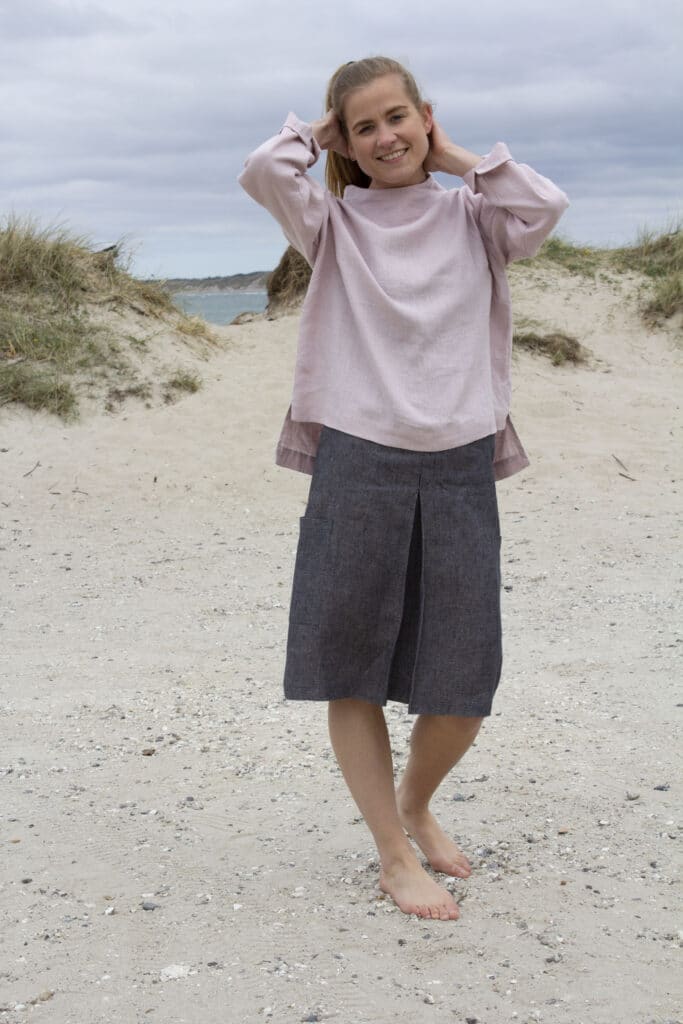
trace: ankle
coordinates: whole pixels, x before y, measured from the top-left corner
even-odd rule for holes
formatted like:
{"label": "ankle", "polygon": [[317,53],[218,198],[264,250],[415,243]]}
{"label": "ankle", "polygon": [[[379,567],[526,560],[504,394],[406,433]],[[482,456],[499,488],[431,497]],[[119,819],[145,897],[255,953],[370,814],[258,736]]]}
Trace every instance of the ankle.
{"label": "ankle", "polygon": [[403,816],[414,817],[418,817],[427,813],[429,809],[429,800],[419,799],[412,795],[400,786],[396,790],[397,807]]}
{"label": "ankle", "polygon": [[391,874],[397,871],[413,868],[419,863],[416,853],[407,838],[405,846],[389,848],[379,852],[379,860],[382,871],[387,874]]}

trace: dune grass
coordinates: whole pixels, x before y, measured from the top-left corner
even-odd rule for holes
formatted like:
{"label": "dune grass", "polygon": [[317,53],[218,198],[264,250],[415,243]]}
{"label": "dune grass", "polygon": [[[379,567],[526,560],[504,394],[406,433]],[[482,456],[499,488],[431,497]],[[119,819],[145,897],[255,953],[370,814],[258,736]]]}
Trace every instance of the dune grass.
{"label": "dune grass", "polygon": [[660,324],[677,313],[683,312],[683,222],[679,219],[671,222],[665,230],[659,233],[642,227],[632,245],[605,249],[577,245],[560,235],[553,235],[544,242],[536,256],[528,260],[519,261],[520,265],[547,263],[560,265],[569,272],[594,278],[600,270],[618,272],[635,271],[653,280],[653,287],[640,312],[645,323],[651,326]]}
{"label": "dune grass", "polygon": [[516,330],[513,335],[513,345],[547,357],[555,367],[569,362],[576,364],[588,362],[588,352],[579,342],[576,338],[563,332],[555,331],[543,334],[530,330]]}
{"label": "dune grass", "polygon": [[288,311],[297,307],[304,299],[312,273],[310,265],[305,259],[294,247],[289,245],[283,254],[276,268],[269,276],[267,283],[268,302],[266,312],[270,315]]}
{"label": "dune grass", "polygon": [[164,387],[164,400],[167,404],[173,402],[182,392],[195,393],[201,386],[201,379],[197,374],[190,371],[179,368],[166,380]]}
{"label": "dune grass", "polygon": [[34,409],[43,409],[68,420],[78,416],[78,388],[110,376],[118,378],[114,392],[143,395],[147,389],[136,379],[137,371],[126,356],[119,340],[95,321],[90,313],[96,306],[166,319],[169,325],[191,337],[211,337],[208,325],[179,311],[163,285],[136,279],[129,272],[121,243],[96,252],[87,240],[60,226],[41,227],[34,219],[9,216],[0,226],[0,406],[16,401]]}

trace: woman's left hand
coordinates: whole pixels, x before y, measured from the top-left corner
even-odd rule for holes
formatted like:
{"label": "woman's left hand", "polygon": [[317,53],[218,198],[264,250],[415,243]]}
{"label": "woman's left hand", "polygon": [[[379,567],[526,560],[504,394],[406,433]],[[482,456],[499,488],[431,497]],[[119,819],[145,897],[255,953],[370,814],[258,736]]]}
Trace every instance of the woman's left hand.
{"label": "woman's left hand", "polygon": [[481,161],[481,157],[453,143],[437,121],[433,119],[431,130],[429,134],[430,148],[427,156],[423,164],[424,170],[430,172],[437,171],[462,176]]}

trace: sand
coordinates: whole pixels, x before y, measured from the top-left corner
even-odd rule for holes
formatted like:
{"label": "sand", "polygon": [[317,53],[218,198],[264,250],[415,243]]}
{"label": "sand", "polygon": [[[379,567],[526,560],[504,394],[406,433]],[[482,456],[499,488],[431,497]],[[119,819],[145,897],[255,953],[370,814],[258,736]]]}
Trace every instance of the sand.
{"label": "sand", "polygon": [[[639,278],[601,276],[594,284],[553,271],[511,268],[515,315],[575,334],[594,354],[588,367],[556,367],[528,353],[515,358],[513,416],[533,465],[498,486],[503,537],[505,663],[493,714],[434,799],[434,810],[474,863],[471,878],[449,882],[462,910],[458,922],[425,921],[402,913],[380,893],[372,840],[340,776],[327,736],[325,704],[284,703],[281,686],[291,573],[310,477],[274,467],[274,447],[290,396],[298,316],[219,329],[223,347],[198,369],[205,383],[197,394],[150,409],[130,400],[115,415],[89,412],[75,427],[27,411],[0,410],[0,567],[2,571],[0,768],[2,816],[0,1022],[44,1020],[54,1024],[298,1021],[595,1024],[668,1024],[679,1020],[682,917],[678,888],[681,791],[677,725],[682,712],[678,585],[681,454],[681,350],[673,329],[647,330],[636,316]],[[404,764],[411,721],[401,704],[386,708],[398,772]]]}

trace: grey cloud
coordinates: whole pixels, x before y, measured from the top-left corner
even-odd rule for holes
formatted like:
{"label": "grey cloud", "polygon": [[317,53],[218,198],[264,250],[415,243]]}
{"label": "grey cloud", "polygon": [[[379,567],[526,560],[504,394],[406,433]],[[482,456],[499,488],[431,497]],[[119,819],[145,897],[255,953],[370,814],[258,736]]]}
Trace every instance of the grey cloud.
{"label": "grey cloud", "polygon": [[[653,0],[645,10],[635,3],[545,5],[526,0],[458,8],[438,0],[426,12],[411,5],[349,3],[341,20],[336,10],[314,3],[282,4],[264,0],[257,9],[199,0],[190,9],[174,0],[152,0],[140,6],[129,0],[106,6],[35,2],[2,13],[0,55],[6,74],[0,89],[0,179],[4,207],[62,216],[103,239],[126,232],[139,239],[138,268],[162,267],[166,274],[220,273],[273,265],[285,244],[279,227],[241,192],[235,180],[249,151],[277,131],[290,108],[306,120],[321,115],[326,79],[339,63],[379,51],[407,60],[448,131],[464,145],[484,154],[496,140],[506,141],[515,159],[531,164],[566,190],[572,203],[560,226],[581,241],[628,240],[639,218],[656,222],[675,204],[680,184],[678,139],[680,80],[675,3]],[[320,178],[323,160],[313,173]]]}

